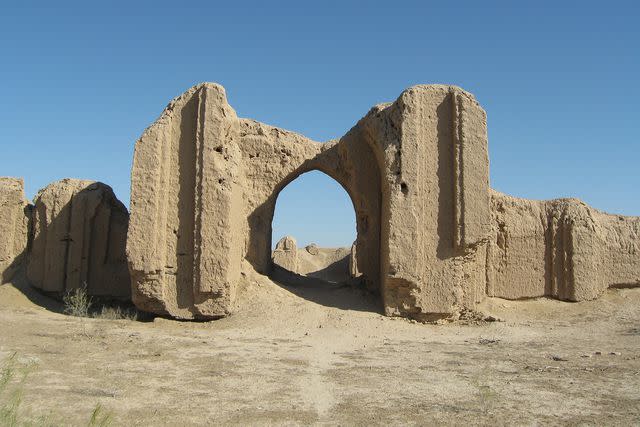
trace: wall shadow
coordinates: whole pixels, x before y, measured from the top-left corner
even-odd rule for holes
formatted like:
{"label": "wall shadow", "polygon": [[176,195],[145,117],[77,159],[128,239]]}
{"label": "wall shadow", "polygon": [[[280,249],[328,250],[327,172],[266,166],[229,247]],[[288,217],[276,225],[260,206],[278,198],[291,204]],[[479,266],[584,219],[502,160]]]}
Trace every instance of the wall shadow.
{"label": "wall shadow", "polygon": [[305,276],[313,278],[320,279],[332,284],[337,284],[347,282],[351,282],[351,278],[349,272],[350,254],[332,263],[321,269],[306,273]]}
{"label": "wall shadow", "polygon": [[26,278],[24,273],[24,269],[21,267],[7,282],[3,282],[2,286],[12,286],[17,290],[28,300],[33,304],[52,312],[62,314],[64,313],[64,304],[59,300],[47,295],[33,287]]}
{"label": "wall shadow", "polygon": [[304,299],[326,307],[332,307],[345,310],[382,313],[382,307],[379,296],[367,290],[362,284],[361,279],[355,278],[348,282],[332,282],[316,277],[303,276],[292,272],[272,263],[272,270],[269,276],[278,286]]}
{"label": "wall shadow", "polygon": [[[91,303],[88,307],[88,316],[85,318],[92,318],[113,320],[126,319],[141,322],[152,322],[158,315],[140,310],[131,301],[107,297],[96,297],[94,296],[90,298]],[[60,295],[55,293],[47,293],[32,286],[25,276],[23,268],[20,268],[9,282],[3,283],[0,287],[11,287],[16,290],[26,298],[32,304],[53,313],[74,317],[66,311],[64,302],[60,299]],[[135,319],[131,318],[135,313]],[[27,307],[17,307],[20,308],[29,308]]]}

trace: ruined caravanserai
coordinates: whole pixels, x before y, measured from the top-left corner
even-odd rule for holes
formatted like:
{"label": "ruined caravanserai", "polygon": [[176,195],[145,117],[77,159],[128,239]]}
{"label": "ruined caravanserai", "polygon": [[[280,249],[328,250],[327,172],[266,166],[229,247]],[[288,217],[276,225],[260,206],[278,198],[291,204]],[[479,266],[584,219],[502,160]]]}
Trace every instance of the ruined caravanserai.
{"label": "ruined caravanserai", "polygon": [[136,143],[131,178],[130,213],[106,184],[68,179],[53,183],[39,191],[32,204],[25,200],[22,179],[0,178],[0,271],[3,283],[21,274],[37,289],[55,295],[85,285],[90,295],[129,298],[142,310],[183,319],[210,319],[232,314],[238,288],[251,290],[250,276],[272,274],[272,220],[279,191],[303,173],[316,169],[335,179],[349,194],[355,210],[357,233],[351,263],[356,285],[378,296],[385,314],[423,320],[442,319],[473,308],[487,295],[511,299],[546,296],[571,301],[595,299],[611,286],[640,286],[640,218],[602,213],[575,199],[536,201],[514,198],[490,189],[486,114],[472,95],[455,86],[423,85],[407,88],[394,103],[376,105],[340,139],[321,143],[282,129],[237,116],[220,85],[208,83],[195,86],[173,100]]}

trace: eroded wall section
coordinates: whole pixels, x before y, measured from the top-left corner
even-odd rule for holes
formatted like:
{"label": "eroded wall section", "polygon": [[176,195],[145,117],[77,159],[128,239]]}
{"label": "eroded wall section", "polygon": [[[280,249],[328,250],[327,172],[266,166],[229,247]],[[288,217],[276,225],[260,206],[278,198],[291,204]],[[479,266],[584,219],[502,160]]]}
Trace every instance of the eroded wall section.
{"label": "eroded wall section", "polygon": [[30,206],[25,198],[23,180],[19,178],[0,177],[0,284],[10,281],[21,266],[24,261],[28,245],[28,241],[30,214]]}
{"label": "eroded wall section", "polygon": [[535,201],[511,197],[497,192],[491,192],[493,232],[487,259],[487,295],[513,299],[548,296],[570,301],[579,301],[597,298],[607,288],[613,286],[640,286],[640,218],[606,214],[590,207],[576,199],[561,199],[546,201]]}
{"label": "eroded wall section", "polygon": [[128,212],[122,203],[117,200],[111,188],[104,184],[91,181],[66,179],[52,183],[38,192],[35,198],[32,216],[33,236],[27,262],[27,278],[33,286],[48,293],[61,294],[72,289],[86,286],[89,295],[115,297],[128,299],[130,292],[130,283],[125,254],[126,234],[128,222]]}
{"label": "eroded wall section", "polygon": [[427,319],[447,316],[464,308],[471,308],[484,297],[486,245],[490,229],[490,218],[486,114],[472,96],[456,87],[435,85],[408,88],[394,103],[376,106],[358,124],[359,131],[374,149],[385,172],[382,181],[382,246],[381,259],[383,300],[387,314]]}
{"label": "eroded wall section", "polygon": [[224,88],[214,84],[203,84],[193,88],[171,102],[156,123],[146,130],[135,148],[131,187],[131,219],[127,241],[127,250],[132,280],[132,299],[140,309],[183,318],[212,318],[228,314],[234,298],[234,284],[239,278],[242,257],[243,221],[240,157],[237,141],[238,123],[235,113],[227,103]]}

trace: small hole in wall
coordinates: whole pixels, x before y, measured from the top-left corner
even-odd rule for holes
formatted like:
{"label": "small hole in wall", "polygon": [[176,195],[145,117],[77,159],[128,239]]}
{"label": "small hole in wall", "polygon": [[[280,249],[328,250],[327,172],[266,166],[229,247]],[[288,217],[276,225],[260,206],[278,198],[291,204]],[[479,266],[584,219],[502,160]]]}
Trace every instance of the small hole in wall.
{"label": "small hole in wall", "polygon": [[407,195],[409,190],[408,189],[408,185],[404,182],[403,181],[400,185],[400,188],[403,194],[406,195]]}
{"label": "small hole in wall", "polygon": [[220,178],[219,180],[218,178],[218,183],[221,184],[225,181],[224,178]]}
{"label": "small hole in wall", "polygon": [[221,146],[219,146],[215,148],[215,151],[219,153],[222,153],[223,149],[223,147]]}

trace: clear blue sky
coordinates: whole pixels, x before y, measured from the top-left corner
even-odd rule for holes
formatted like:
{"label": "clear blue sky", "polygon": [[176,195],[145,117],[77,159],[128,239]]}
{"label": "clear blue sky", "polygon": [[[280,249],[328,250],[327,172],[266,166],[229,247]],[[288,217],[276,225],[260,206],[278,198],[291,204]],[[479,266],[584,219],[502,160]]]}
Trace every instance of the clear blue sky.
{"label": "clear blue sky", "polygon": [[[391,2],[303,1],[257,2],[180,2],[176,1],[42,2],[5,2],[0,10],[0,175],[24,176],[28,197],[53,180],[68,177],[95,179],[109,183],[128,206],[130,167],[134,143],[145,127],[154,121],[169,100],[200,81],[216,81],[226,87],[230,103],[240,115],[296,131],[321,141],[341,136],[375,103],[394,100],[405,87],[420,83],[447,83],[459,85],[475,94],[488,113],[492,186],[513,195],[539,199],[568,196],[579,197],[597,208],[629,215],[640,215],[640,81],[640,7],[637,2],[489,2]],[[308,219],[295,209],[310,210],[321,187],[333,191],[312,174],[302,183],[315,189],[296,193],[299,209],[279,199],[279,211],[286,212],[285,223]],[[329,232],[316,226],[317,236],[297,236],[300,241],[315,240],[328,245],[351,243],[354,234],[322,240]],[[324,222],[330,228],[347,217],[344,228],[353,229],[352,219],[336,201],[335,217]]]}

